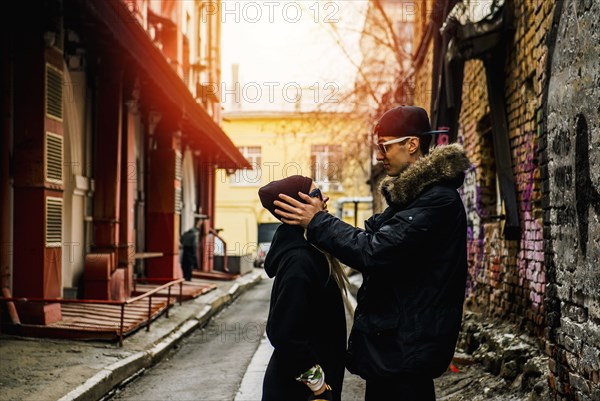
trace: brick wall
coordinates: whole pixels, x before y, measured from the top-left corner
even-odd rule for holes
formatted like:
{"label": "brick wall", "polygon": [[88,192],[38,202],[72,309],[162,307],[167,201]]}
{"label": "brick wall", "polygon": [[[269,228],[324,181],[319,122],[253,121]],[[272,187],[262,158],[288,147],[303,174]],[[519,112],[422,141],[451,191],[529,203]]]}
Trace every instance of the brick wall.
{"label": "brick wall", "polygon": [[[505,97],[513,171],[516,187],[521,228],[521,238],[517,241],[506,241],[503,236],[503,206],[496,181],[493,147],[485,71],[481,60],[466,61],[459,135],[466,147],[473,163],[473,168],[463,189],[468,205],[469,227],[469,266],[470,276],[468,295],[473,306],[482,309],[490,315],[512,321],[533,334],[542,335],[545,327],[543,300],[546,281],[544,261],[542,209],[541,204],[537,113],[541,105],[543,87],[540,82],[544,67],[535,61],[544,46],[548,24],[540,27],[533,23],[537,6],[531,2],[518,0],[513,3],[515,12],[514,35],[507,47]],[[547,1],[541,12],[551,20],[552,3]]]}
{"label": "brick wall", "polygon": [[546,67],[544,79],[547,83],[547,91],[542,101],[540,150],[543,197],[545,250],[548,282],[545,303],[548,317],[547,344],[546,350],[550,360],[549,383],[558,400],[600,400],[600,172],[597,167],[600,163],[600,110],[598,106],[600,97],[600,3],[596,1],[570,1],[557,4],[547,48],[538,55]]}
{"label": "brick wall", "polygon": [[[600,33],[600,2],[591,0],[567,1],[535,0],[510,0],[506,2],[514,11],[514,33],[507,46],[505,70],[505,94],[513,172],[518,200],[521,234],[518,241],[507,241],[502,236],[503,220],[499,218],[504,212],[498,193],[485,72],[482,61],[472,60],[465,63],[462,105],[459,123],[459,140],[463,142],[474,166],[467,174],[462,191],[469,222],[469,267],[468,304],[490,316],[514,323],[540,339],[550,360],[548,381],[555,400],[600,400],[600,172],[597,167],[600,163]],[[425,87],[431,69],[425,64],[415,75],[416,88]]]}
{"label": "brick wall", "polygon": [[419,68],[415,72],[414,82],[413,105],[424,108],[430,115],[430,108],[432,92],[432,80],[431,80],[433,64],[433,40],[422,44],[428,48]]}

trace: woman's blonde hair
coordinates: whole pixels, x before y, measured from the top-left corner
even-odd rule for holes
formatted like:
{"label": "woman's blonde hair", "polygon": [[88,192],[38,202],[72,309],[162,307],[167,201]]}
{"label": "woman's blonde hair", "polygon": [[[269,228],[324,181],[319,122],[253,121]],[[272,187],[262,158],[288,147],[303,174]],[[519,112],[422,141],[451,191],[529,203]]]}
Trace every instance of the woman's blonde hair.
{"label": "woman's blonde hair", "polygon": [[[329,268],[329,275],[334,278],[344,298],[347,298],[348,288],[350,284],[348,277],[343,267],[337,258],[334,257],[330,254],[322,250],[314,244],[310,244],[317,249],[325,255],[328,262]],[[304,232],[304,236],[307,241],[307,232],[305,228]]]}
{"label": "woman's blonde hair", "polygon": [[334,257],[328,253],[324,252],[329,264],[329,271],[330,277],[333,277],[343,295],[347,295],[349,283],[348,277],[343,267],[336,257]]}

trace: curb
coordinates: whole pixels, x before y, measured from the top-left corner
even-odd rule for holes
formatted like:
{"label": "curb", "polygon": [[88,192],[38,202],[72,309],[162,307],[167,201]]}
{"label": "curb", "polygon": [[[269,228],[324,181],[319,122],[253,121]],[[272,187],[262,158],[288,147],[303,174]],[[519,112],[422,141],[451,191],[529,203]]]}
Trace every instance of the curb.
{"label": "curb", "polygon": [[261,273],[256,273],[247,278],[243,276],[231,287],[228,292],[221,295],[208,304],[198,313],[191,318],[182,322],[177,329],[169,333],[147,350],[135,353],[101,370],[69,393],[62,397],[57,401],[97,401],[109,394],[122,384],[158,362],[177,344],[196,329],[203,326],[216,314],[223,309],[242,294],[262,280]]}

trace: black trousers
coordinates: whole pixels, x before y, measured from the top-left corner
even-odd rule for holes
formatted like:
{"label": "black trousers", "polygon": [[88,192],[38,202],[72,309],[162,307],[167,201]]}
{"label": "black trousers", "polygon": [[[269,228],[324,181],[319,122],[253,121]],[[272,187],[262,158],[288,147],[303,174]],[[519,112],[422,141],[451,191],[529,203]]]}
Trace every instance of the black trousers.
{"label": "black trousers", "polygon": [[183,252],[181,264],[182,269],[183,273],[184,279],[188,281],[192,280],[192,269],[197,266],[196,250],[192,247],[184,247]]}
{"label": "black trousers", "polygon": [[365,401],[435,401],[435,391],[433,379],[428,378],[424,379],[411,377],[412,378],[374,379],[366,381],[366,386]]}

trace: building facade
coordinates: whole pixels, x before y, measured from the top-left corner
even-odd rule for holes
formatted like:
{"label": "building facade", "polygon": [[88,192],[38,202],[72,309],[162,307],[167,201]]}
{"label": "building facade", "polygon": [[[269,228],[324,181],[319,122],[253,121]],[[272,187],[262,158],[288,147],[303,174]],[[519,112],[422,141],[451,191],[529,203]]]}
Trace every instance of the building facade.
{"label": "building facade", "polygon": [[219,19],[204,10],[208,3],[202,1],[180,2],[143,0],[95,2],[72,0],[56,0],[33,4],[11,4],[10,13],[24,22],[2,27],[2,84],[1,211],[1,286],[15,297],[44,298],[50,302],[19,305],[19,316],[24,323],[48,324],[61,319],[60,305],[49,301],[60,297],[121,300],[130,296],[134,277],[141,276],[167,281],[180,276],[178,235],[198,216],[202,216],[208,229],[214,225],[216,168],[247,168],[247,162],[221,128],[219,99],[208,95],[200,83],[219,78]]}
{"label": "building facade", "polygon": [[467,175],[462,193],[468,216],[469,267],[468,306],[491,317],[514,323],[516,327],[538,338],[549,360],[549,384],[555,400],[600,400],[600,295],[598,283],[600,279],[600,218],[599,175],[589,167],[600,158],[599,110],[595,104],[599,94],[600,51],[596,16],[599,11],[597,2],[530,1],[515,0],[480,2],[460,1],[423,2],[417,23],[415,66],[415,101],[429,109],[434,127],[450,127],[449,137],[437,138],[439,143],[458,141],[463,143],[473,164]]}
{"label": "building facade", "polygon": [[263,228],[268,237],[268,225],[280,223],[261,205],[257,190],[272,181],[298,174],[311,177],[325,195],[332,197],[328,204],[330,213],[336,214],[352,224],[362,225],[365,219],[370,217],[371,207],[367,182],[369,161],[368,146],[363,146],[363,158],[356,157],[352,143],[342,140],[351,134],[365,130],[362,120],[350,118],[345,113],[291,112],[237,112],[224,113],[224,127],[251,165],[252,169],[233,171],[220,170],[217,176],[217,195],[218,199],[216,227],[223,230],[221,236],[226,240],[228,253],[255,259],[259,242],[263,242]]}

